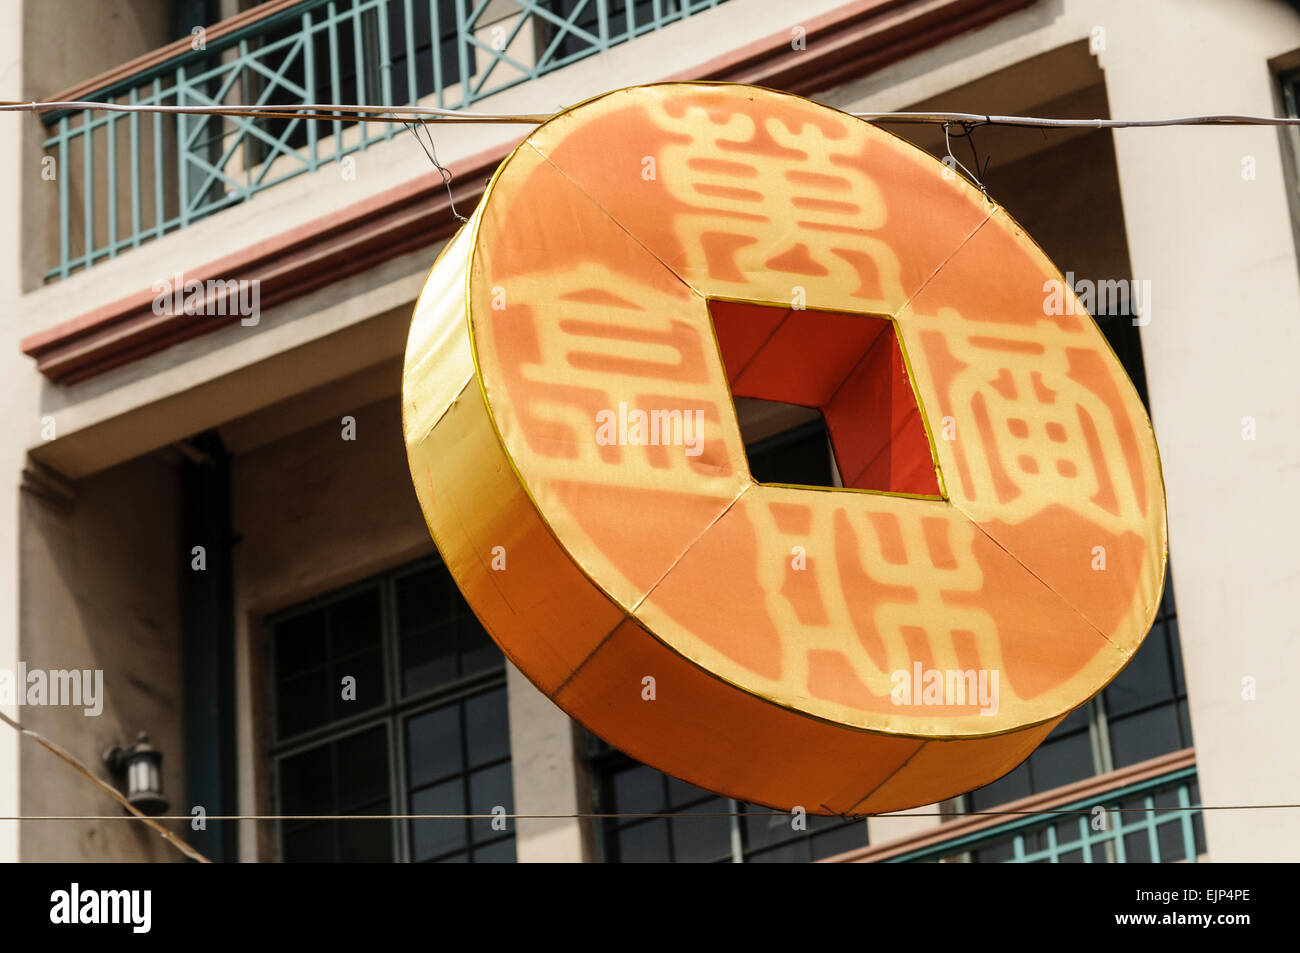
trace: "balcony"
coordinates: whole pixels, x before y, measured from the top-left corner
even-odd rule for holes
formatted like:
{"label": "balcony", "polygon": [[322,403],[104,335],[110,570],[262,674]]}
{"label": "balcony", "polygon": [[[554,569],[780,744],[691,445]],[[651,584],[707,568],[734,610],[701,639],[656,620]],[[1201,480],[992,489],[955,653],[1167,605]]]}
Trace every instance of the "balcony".
{"label": "balcony", "polygon": [[[839,862],[1042,863],[1090,863],[1195,862],[1207,852],[1193,749],[1189,748],[1120,770],[1007,804],[994,813],[965,815],[907,839],[833,857]],[[1099,806],[1105,810],[1104,824],[1096,824]]]}
{"label": "balcony", "polygon": [[[304,0],[293,4],[273,3],[210,28],[203,38],[179,42],[139,61],[138,68],[74,90],[77,99],[136,105],[232,107],[325,103],[466,108],[485,98],[714,7],[725,0]],[[292,177],[335,163],[405,131],[400,123],[355,123],[343,119],[251,118],[180,114],[98,113],[84,110],[44,114],[48,134],[42,145],[58,169],[58,227],[47,253],[46,281],[59,280],[241,202]]]}

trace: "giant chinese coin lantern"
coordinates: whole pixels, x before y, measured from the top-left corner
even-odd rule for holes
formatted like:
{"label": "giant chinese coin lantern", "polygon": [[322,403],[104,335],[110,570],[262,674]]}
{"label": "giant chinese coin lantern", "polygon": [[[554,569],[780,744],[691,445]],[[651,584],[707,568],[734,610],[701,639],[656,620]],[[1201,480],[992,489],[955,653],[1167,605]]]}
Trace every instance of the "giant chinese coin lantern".
{"label": "giant chinese coin lantern", "polygon": [[[932,157],[868,123],[795,96],[739,85],[667,84],[613,91],[553,117],[530,134],[497,171],[475,213],[439,256],[416,307],[404,364],[404,429],[414,487],[436,544],[472,609],[511,661],[556,704],[613,746],[680,779],[746,802],[816,813],[873,813],[931,803],[991,781],[1019,764],[1067,714],[1101,690],[1137,651],[1157,610],[1167,558],[1164,492],[1152,429],[1131,383],[1083,307],[1047,308],[1052,293],[1071,295],[1056,268],[1007,213]],[[742,396],[819,408],[827,424],[842,489],[759,483],[751,476],[732,398]]]}

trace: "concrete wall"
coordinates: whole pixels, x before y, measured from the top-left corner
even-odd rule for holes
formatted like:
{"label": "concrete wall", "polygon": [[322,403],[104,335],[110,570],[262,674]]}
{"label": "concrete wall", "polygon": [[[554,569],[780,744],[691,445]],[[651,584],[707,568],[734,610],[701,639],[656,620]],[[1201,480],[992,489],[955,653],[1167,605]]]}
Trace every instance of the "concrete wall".
{"label": "concrete wall", "polygon": [[[175,465],[155,455],[114,468],[73,485],[70,500],[53,493],[23,491],[20,506],[21,658],[30,669],[103,670],[103,711],[89,718],[81,708],[31,707],[17,711],[22,724],[75,754],[101,778],[120,787],[100,762],[103,751],[112,744],[131,744],[142,729],[164,756],[164,793],[176,814],[188,814],[184,783],[179,578],[184,562],[178,540],[179,484]],[[181,854],[141,824],[126,820],[26,823],[21,828],[21,860],[36,861],[182,860]],[[26,739],[21,746],[21,806],[23,814],[127,816],[125,811],[47,750]],[[184,835],[185,822],[170,822],[173,832]]]}

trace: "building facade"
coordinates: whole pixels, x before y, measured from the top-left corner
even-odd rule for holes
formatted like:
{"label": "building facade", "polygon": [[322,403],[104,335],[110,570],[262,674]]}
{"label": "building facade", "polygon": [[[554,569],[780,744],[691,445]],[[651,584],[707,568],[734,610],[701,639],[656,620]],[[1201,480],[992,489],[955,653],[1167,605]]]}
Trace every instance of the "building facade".
{"label": "building facade", "polygon": [[[10,113],[0,159],[5,391],[0,473],[10,501],[0,527],[0,670],[102,671],[101,713],[69,705],[6,705],[6,712],[101,770],[103,750],[146,731],[162,757],[171,814],[278,815],[284,820],[167,824],[212,858],[225,861],[1288,861],[1300,858],[1300,811],[1199,810],[1199,805],[1291,804],[1300,783],[1290,679],[1300,679],[1300,620],[1293,608],[1300,501],[1287,492],[1300,472],[1300,253],[1300,133],[1265,126],[960,130],[893,122],[885,128],[973,171],[1073,281],[1091,283],[1096,317],[1149,409],[1162,455],[1170,525],[1170,572],[1156,626],[1129,667],[1008,776],[952,801],[882,818],[809,818],[807,828],[672,779],[605,745],[567,717],[503,659],[440,563],[410,485],[400,423],[401,360],[413,305],[434,258],[527,126],[483,122],[429,127],[445,177],[400,123],[67,110]],[[1300,114],[1300,11],[1280,0],[565,0],[21,0],[0,13],[6,95],[17,99],[181,105],[415,103],[494,113],[547,114],[606,90],[671,79],[738,81],[786,89],[850,112],[935,111],[1084,118]],[[181,855],[135,822],[0,822],[0,860],[176,860]],[[738,407],[757,479],[836,486],[836,468],[818,415],[755,402]],[[0,732],[0,815],[97,815],[117,809],[69,768],[7,728]],[[544,818],[334,822],[292,818],[328,814],[475,814],[496,811]],[[197,282],[202,313],[183,313]]]}

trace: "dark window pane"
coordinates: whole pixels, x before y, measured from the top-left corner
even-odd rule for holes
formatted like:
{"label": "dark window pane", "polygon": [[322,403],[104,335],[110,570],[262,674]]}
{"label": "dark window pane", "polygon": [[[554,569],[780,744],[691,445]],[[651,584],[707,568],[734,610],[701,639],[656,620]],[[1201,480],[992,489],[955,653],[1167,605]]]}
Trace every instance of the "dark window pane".
{"label": "dark window pane", "polygon": [[283,860],[287,862],[333,862],[337,860],[333,833],[330,828],[330,822],[318,822],[295,831],[285,833],[283,840]]}
{"label": "dark window pane", "polygon": [[970,799],[973,810],[986,810],[1026,796],[1032,793],[1027,765],[1022,764],[1004,777],[970,793]]}
{"label": "dark window pane", "polygon": [[1167,650],[1164,623],[1157,623],[1127,666],[1105,690],[1104,695],[1107,715],[1112,718],[1121,716],[1156,703],[1173,700],[1174,691]]}
{"label": "dark window pane", "polygon": [[406,695],[415,694],[454,681],[457,676],[456,651],[454,624],[448,623],[402,639],[400,648],[403,671],[403,688]]}
{"label": "dark window pane", "polygon": [[1122,768],[1172,751],[1179,750],[1180,746],[1176,712],[1174,706],[1168,705],[1123,718],[1110,720],[1111,751],[1115,768]]}
{"label": "dark window pane", "polygon": [[[731,855],[730,830],[730,819],[726,817],[707,818],[701,817],[676,817],[671,820],[671,834],[675,862],[710,862],[725,858]],[[701,812],[724,812],[729,809],[727,801],[715,798],[690,809],[692,813]]]}
{"label": "dark window pane", "polygon": [[510,756],[510,746],[506,689],[502,687],[487,693],[472,697],[465,702],[465,718],[469,767],[473,767]]}
{"label": "dark window pane", "polygon": [[[470,801],[470,814],[491,814],[498,808],[504,808],[506,814],[513,814],[513,799],[511,767],[508,763],[470,773],[469,779]],[[475,841],[487,841],[506,832],[493,829],[493,819],[484,819],[471,820],[471,835]],[[510,830],[513,820],[506,820],[506,830]]]}
{"label": "dark window pane", "polygon": [[326,658],[326,647],[324,613],[318,609],[275,625],[275,652],[276,678],[281,681],[308,668],[322,664]]}
{"label": "dark window pane", "polygon": [[[383,704],[386,694],[381,653],[377,649],[331,664],[331,703],[334,720],[341,720],[373,709]],[[344,677],[350,677],[355,680],[351,685],[353,690],[348,692],[349,698],[344,697]]]}
{"label": "dark window pane", "polygon": [[[389,862],[393,861],[392,822],[379,820],[369,821],[356,820],[338,822],[339,859],[345,862]],[[345,813],[364,814],[389,814],[389,802],[385,800],[360,809],[349,810]]]}
{"label": "dark window pane", "polygon": [[1047,741],[1069,734],[1087,730],[1091,716],[1091,704],[1086,704],[1071,712],[1048,736]]}
{"label": "dark window pane", "polygon": [[667,782],[667,794],[669,809],[679,809],[685,806],[694,804],[702,800],[716,797],[713,793],[668,775],[659,775]]}
{"label": "dark window pane", "polygon": [[1171,572],[1167,570],[1165,585],[1162,595],[1161,603],[1158,612],[1160,617],[1168,617],[1176,614],[1176,608],[1173,589]]}
{"label": "dark window pane", "polygon": [[811,839],[812,859],[819,860],[868,845],[866,822],[857,822],[815,834]]}
{"label": "dark window pane", "polygon": [[811,859],[810,847],[806,839],[801,838],[785,845],[747,855],[746,862],[765,863],[791,863],[806,862]]}
{"label": "dark window pane", "polygon": [[[1148,863],[1153,861],[1147,832],[1142,830],[1124,835],[1125,863]],[[1132,818],[1134,815],[1125,815]]]}
{"label": "dark window pane", "polygon": [[752,808],[757,813],[745,815],[743,819],[746,848],[753,850],[760,850],[791,838],[798,833],[792,827],[792,816],[780,813],[769,813],[761,808]]}
{"label": "dark window pane", "polygon": [[1030,767],[1035,791],[1044,791],[1090,777],[1094,774],[1093,759],[1089,734],[1085,731],[1053,740],[1049,739],[1034,752],[1030,759]]}
{"label": "dark window pane", "polygon": [[322,746],[281,760],[279,766],[280,804],[283,814],[300,815],[326,814],[331,812],[333,796],[330,746]]}
{"label": "dark window pane", "polygon": [[1180,742],[1180,746],[1184,748],[1193,746],[1193,739],[1188,706],[1188,702],[1185,699],[1178,702],[1177,706],[1179,722]]}
{"label": "dark window pane", "polygon": [[[451,851],[462,849],[466,846],[466,821],[458,818],[434,818],[411,822],[412,856],[416,861],[426,860]],[[457,779],[412,793],[410,800],[411,812],[415,814],[464,814],[465,810],[461,779]]]}
{"label": "dark window pane", "polygon": [[459,705],[453,704],[414,716],[407,721],[407,754],[408,784],[413,787],[419,787],[432,781],[462,771]]}
{"label": "dark window pane", "polygon": [[1164,863],[1180,861],[1185,859],[1182,834],[1182,821],[1176,811],[1180,808],[1177,789],[1171,788],[1153,794],[1153,802],[1156,809],[1157,830],[1159,853],[1159,861]]}
{"label": "dark window pane", "polygon": [[476,845],[473,850],[473,860],[477,863],[512,863],[516,861],[516,852],[515,841],[512,836],[503,840],[484,845]]}
{"label": "dark window pane", "polygon": [[1066,818],[1054,824],[1056,842],[1058,849],[1064,849],[1073,843],[1081,840],[1081,820],[1086,825],[1091,819],[1090,815],[1088,818]]}
{"label": "dark window pane", "polygon": [[620,771],[612,777],[613,812],[625,814],[630,813],[646,813],[659,812],[665,810],[663,775],[648,766],[638,766],[627,770]]}
{"label": "dark window pane", "polygon": [[330,606],[328,611],[331,651],[331,655],[337,658],[380,647],[382,623],[378,588],[372,588],[353,595]]}
{"label": "dark window pane", "polygon": [[441,566],[405,575],[396,582],[398,630],[403,635],[443,623],[449,619],[451,607],[451,590],[454,586],[447,571]]}
{"label": "dark window pane", "polygon": [[1004,863],[1015,859],[1014,841],[1008,840],[991,844],[971,852],[970,858],[972,863]]}
{"label": "dark window pane", "polygon": [[389,792],[389,765],[386,730],[381,726],[344,737],[333,746],[338,782],[338,791],[335,801],[339,813],[359,813],[358,807],[382,799],[386,805]]}
{"label": "dark window pane", "polygon": [[478,620],[470,611],[467,605],[464,605],[464,612],[458,617],[456,626],[461,656],[461,676],[469,676],[501,667],[504,663],[504,656]]}
{"label": "dark window pane", "polygon": [[328,669],[317,669],[282,683],[279,693],[277,709],[278,733],[280,738],[287,738],[329,722],[333,694]]}
{"label": "dark window pane", "polygon": [[621,862],[629,863],[640,862],[662,862],[670,860],[668,844],[668,828],[666,819],[656,819],[634,824],[619,830],[616,835],[617,859]]}

